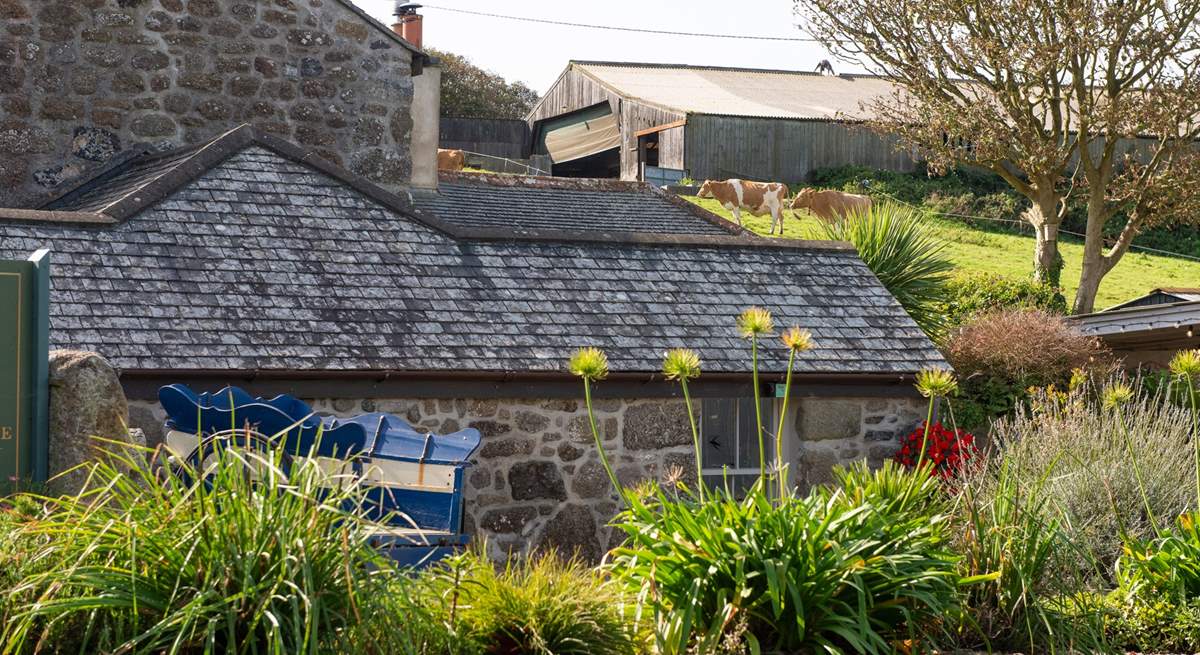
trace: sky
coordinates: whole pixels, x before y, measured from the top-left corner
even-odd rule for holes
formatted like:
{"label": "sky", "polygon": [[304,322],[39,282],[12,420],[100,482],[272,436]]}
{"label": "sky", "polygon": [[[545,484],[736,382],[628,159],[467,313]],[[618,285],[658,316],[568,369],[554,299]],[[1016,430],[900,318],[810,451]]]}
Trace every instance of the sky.
{"label": "sky", "polygon": [[[513,81],[521,81],[543,94],[571,60],[629,61],[804,70],[813,70],[821,59],[832,59],[818,43],[758,41],[628,33],[521,22],[449,12],[441,7],[579,23],[690,32],[792,37],[806,37],[796,26],[792,0],[594,0],[586,2],[574,0],[432,0],[423,7],[425,45],[466,56],[477,65]],[[389,26],[393,23],[394,0],[355,0],[362,8]],[[861,70],[833,60],[836,72],[857,72]]]}

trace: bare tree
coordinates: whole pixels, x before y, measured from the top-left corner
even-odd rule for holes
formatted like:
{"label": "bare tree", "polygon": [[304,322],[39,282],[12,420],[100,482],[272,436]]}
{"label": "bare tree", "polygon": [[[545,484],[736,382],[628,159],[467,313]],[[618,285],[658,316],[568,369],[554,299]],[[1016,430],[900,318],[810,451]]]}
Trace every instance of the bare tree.
{"label": "bare tree", "polygon": [[[1196,219],[1200,198],[1200,167],[1195,146],[1200,130],[1200,39],[1197,22],[1200,0],[795,0],[796,11],[806,29],[840,59],[862,63],[897,82],[897,91],[864,107],[877,129],[897,134],[908,145],[918,148],[937,171],[963,162],[991,169],[1031,202],[1023,217],[1035,228],[1034,276],[1057,285],[1062,265],[1057,238],[1069,198],[1078,197],[1086,203],[1087,222],[1082,271],[1073,311],[1092,312],[1100,281],[1121,259],[1138,233],[1149,227]],[[1105,242],[1105,226],[1127,217],[1116,239]]]}

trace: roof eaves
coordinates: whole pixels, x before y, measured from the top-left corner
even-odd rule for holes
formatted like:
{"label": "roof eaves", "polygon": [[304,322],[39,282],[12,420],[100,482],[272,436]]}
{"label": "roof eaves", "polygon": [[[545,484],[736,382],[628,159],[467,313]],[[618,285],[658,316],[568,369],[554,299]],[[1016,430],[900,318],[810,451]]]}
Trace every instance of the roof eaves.
{"label": "roof eaves", "polygon": [[1086,324],[1107,321],[1117,321],[1123,318],[1135,315],[1142,314],[1172,313],[1179,308],[1189,309],[1193,307],[1200,310],[1200,301],[1191,300],[1171,303],[1165,303],[1127,307],[1128,302],[1106,309],[1086,314],[1076,314],[1067,318],[1082,324]]}
{"label": "roof eaves", "polygon": [[833,123],[849,125],[863,125],[869,123],[868,119],[851,118],[842,116],[813,116],[809,117],[748,114],[722,113],[712,112],[690,111],[687,116],[705,116],[721,118],[741,118],[771,120],[784,120],[802,122],[825,123]]}

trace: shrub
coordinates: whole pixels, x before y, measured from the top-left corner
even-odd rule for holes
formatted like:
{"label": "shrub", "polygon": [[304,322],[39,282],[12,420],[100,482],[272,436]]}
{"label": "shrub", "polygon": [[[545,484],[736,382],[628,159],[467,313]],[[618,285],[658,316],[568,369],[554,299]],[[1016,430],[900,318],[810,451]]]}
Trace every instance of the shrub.
{"label": "shrub", "polygon": [[[86,490],[77,496],[40,499],[49,509],[44,516],[21,524],[20,535],[38,545],[30,557],[43,565],[11,588],[12,614],[2,630],[6,652],[22,652],[40,643],[65,652],[228,652],[233,653],[376,652],[379,631],[361,628],[360,623],[373,617],[393,569],[370,544],[371,525],[358,517],[355,485],[338,485],[312,461],[295,462],[286,475],[280,465],[283,451],[260,453],[229,449],[213,456],[209,479],[194,484],[156,475],[141,452],[130,448],[91,465]],[[356,633],[357,641],[344,641],[348,630]]]}
{"label": "shrub", "polygon": [[1164,598],[1178,602],[1185,602],[1200,599],[1200,527],[1197,523],[1198,514],[1184,513],[1177,518],[1174,530],[1166,531],[1154,539],[1130,538],[1117,566],[1117,576],[1120,587],[1128,597]]}
{"label": "shrub", "polygon": [[916,467],[923,446],[926,452],[926,457],[936,475],[943,480],[957,479],[966,465],[974,458],[976,451],[974,436],[961,430],[950,430],[938,422],[931,425],[926,435],[926,424],[922,423],[912,432],[901,439],[899,443],[900,447],[893,457],[893,461],[908,468]]}
{"label": "shrub", "polygon": [[1039,309],[1051,314],[1064,315],[1067,311],[1066,301],[1060,290],[1043,283],[1036,282],[1030,278],[1016,278],[987,273],[961,273],[952,277],[945,286],[942,310],[949,326],[958,327],[980,315],[1002,309]]}
{"label": "shrub", "polygon": [[458,637],[458,652],[470,650],[498,655],[627,655],[641,651],[635,621],[627,619],[622,609],[625,604],[620,588],[601,571],[591,569],[577,559],[562,560],[552,552],[524,560],[511,560],[500,570],[478,549],[454,557],[422,576],[430,584],[425,602],[427,606],[441,606],[444,620]]}
{"label": "shrub", "polygon": [[718,490],[704,503],[673,497],[656,488],[630,495],[630,506],[614,522],[628,536],[625,544],[614,551],[613,569],[657,617],[659,646],[665,653],[682,653],[691,644],[701,652],[738,635],[754,650],[793,652],[849,650],[870,653],[892,652],[899,640],[912,639],[953,611],[955,594],[954,556],[948,551],[937,482],[926,474],[905,472],[889,462],[880,471],[869,471],[864,466],[837,470],[838,486],[818,488],[806,497],[791,496],[774,502],[763,492],[763,481],[742,501]]}
{"label": "shrub", "polygon": [[1002,453],[963,471],[966,475],[960,480],[953,520],[956,552],[962,556],[960,575],[986,578],[979,584],[964,588],[964,604],[968,619],[955,629],[956,646],[969,649],[1022,650],[1026,652],[1094,652],[1102,641],[1101,629],[1089,619],[1091,607],[1076,607],[1088,600],[1075,598],[1078,576],[1062,575],[1059,563],[1063,551],[1071,546],[1053,509],[1055,500],[1045,489],[1052,474],[1048,469],[1039,475],[1009,463]]}
{"label": "shrub", "polygon": [[1146,499],[1156,517],[1176,517],[1194,502],[1195,489],[1192,448],[1190,442],[1191,420],[1187,411],[1155,397],[1138,397],[1121,406],[1120,414],[1105,408],[1089,391],[1089,385],[1068,393],[1039,390],[1014,416],[996,421],[993,433],[994,443],[1017,483],[1030,489],[1036,485],[1045,497],[1045,520],[1059,523],[1075,547],[1064,550],[1060,567],[1065,575],[1077,575],[1094,584],[1111,584],[1111,569],[1123,550],[1123,534],[1138,542],[1156,536],[1144,509],[1141,491],[1129,454],[1130,446],[1143,467],[1153,461],[1153,474],[1145,477]]}
{"label": "shrub", "polygon": [[1097,338],[1083,335],[1064,318],[1044,311],[1043,310],[1002,310],[980,315],[951,334],[943,349],[948,361],[962,378],[960,396],[951,400],[951,407],[962,424],[970,429],[985,427],[991,419],[1008,414],[1027,398],[1028,388],[1053,385],[1066,386],[1076,369],[1102,370],[1111,364],[1111,355]]}
{"label": "shrub", "polygon": [[1110,644],[1115,648],[1140,652],[1163,652],[1190,653],[1200,651],[1200,601],[1180,603],[1170,599],[1139,599],[1131,600],[1120,594],[1112,594],[1107,599],[1104,628]]}
{"label": "shrub", "polygon": [[896,203],[875,203],[869,212],[851,214],[842,220],[831,224],[823,224],[828,239],[852,242],[863,261],[927,335],[939,336],[944,328],[944,320],[939,309],[944,287],[954,266],[944,254],[945,245],[929,236],[918,214]]}
{"label": "shrub", "polygon": [[947,343],[946,356],[957,372],[964,377],[988,375],[1035,385],[1043,385],[1065,380],[1073,369],[1087,367],[1097,358],[1107,357],[1108,352],[1098,338],[1082,334],[1062,317],[1038,310],[1002,310],[985,314],[963,326]]}

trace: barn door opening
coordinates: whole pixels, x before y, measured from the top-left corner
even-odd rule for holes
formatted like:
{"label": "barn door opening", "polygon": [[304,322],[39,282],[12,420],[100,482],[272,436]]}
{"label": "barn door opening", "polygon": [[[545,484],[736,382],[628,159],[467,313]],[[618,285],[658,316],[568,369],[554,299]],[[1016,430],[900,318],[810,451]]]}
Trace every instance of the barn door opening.
{"label": "barn door opening", "polygon": [[619,156],[620,134],[616,116],[606,102],[540,122],[537,127],[537,151],[549,155],[553,163],[553,174],[557,176],[586,177],[619,177]]}

